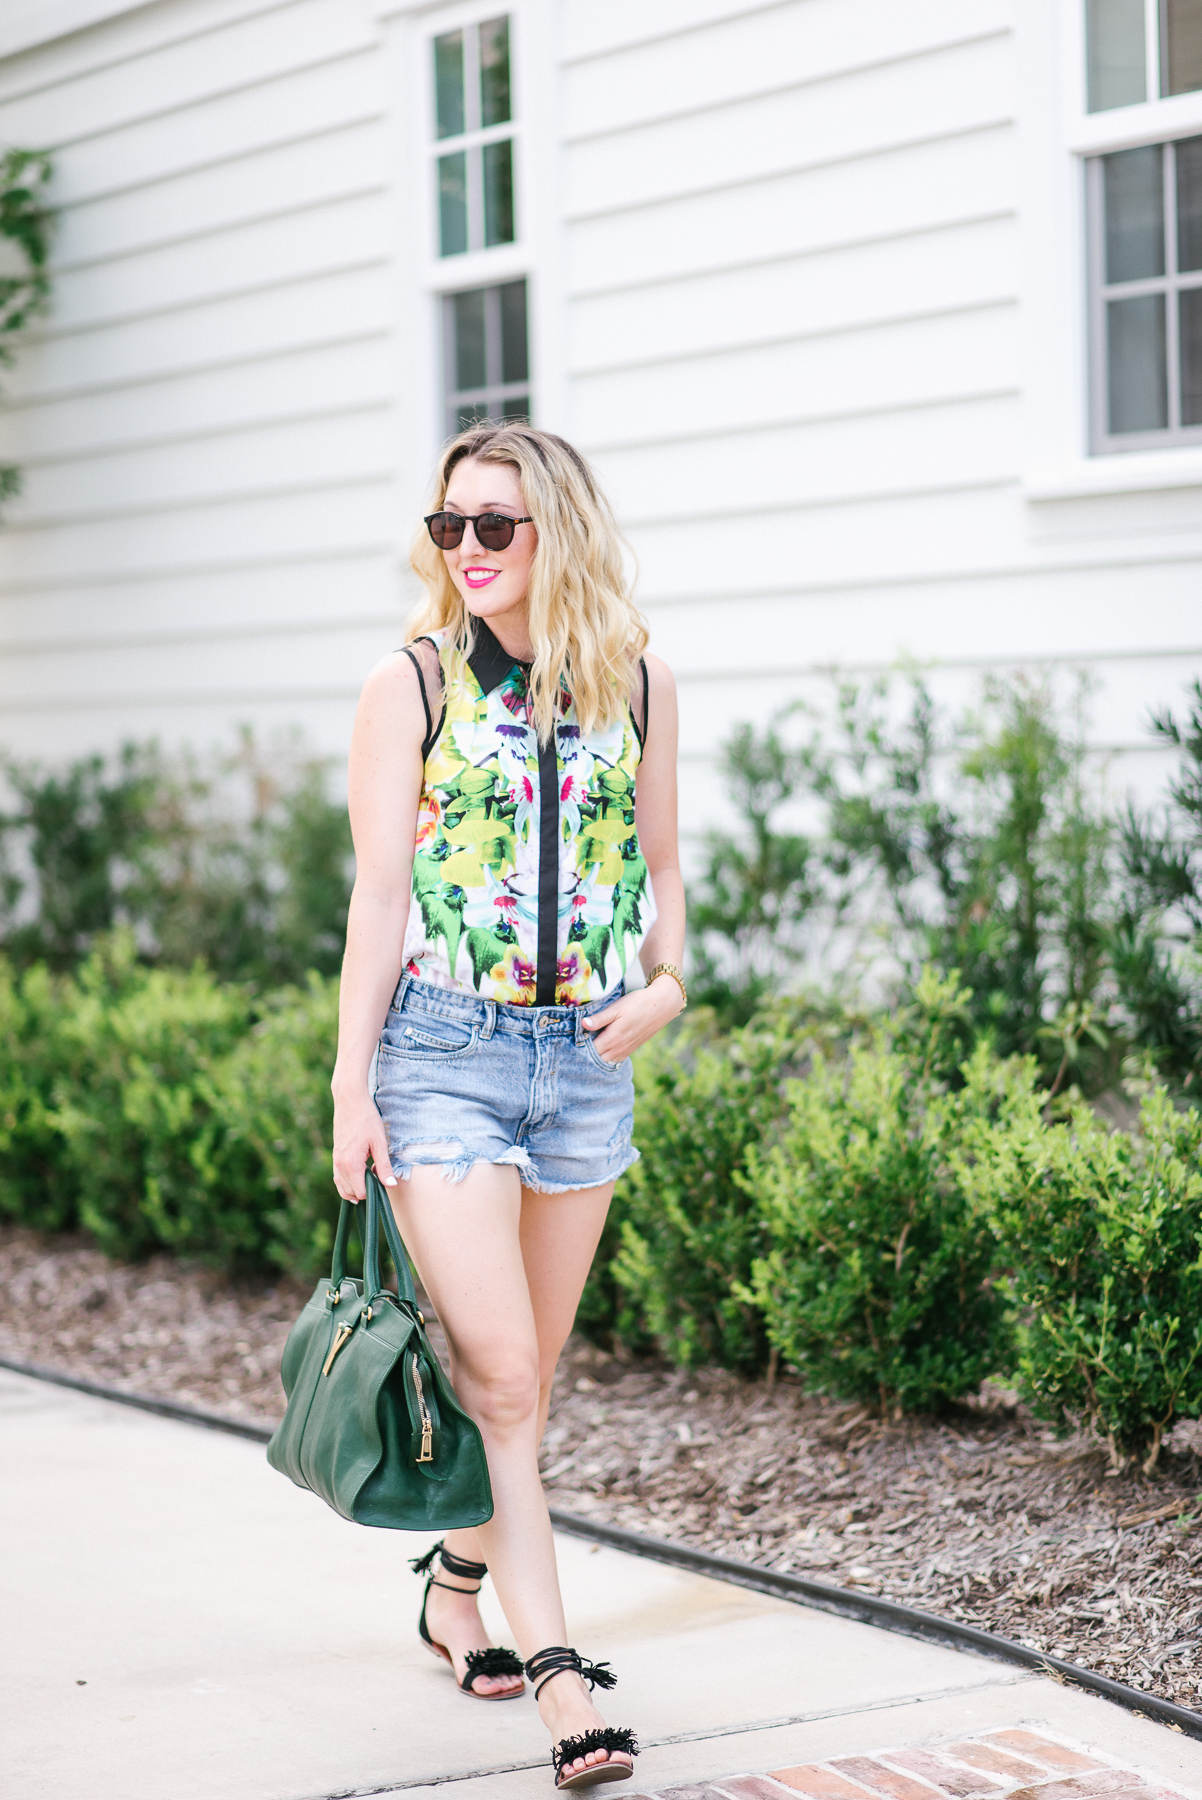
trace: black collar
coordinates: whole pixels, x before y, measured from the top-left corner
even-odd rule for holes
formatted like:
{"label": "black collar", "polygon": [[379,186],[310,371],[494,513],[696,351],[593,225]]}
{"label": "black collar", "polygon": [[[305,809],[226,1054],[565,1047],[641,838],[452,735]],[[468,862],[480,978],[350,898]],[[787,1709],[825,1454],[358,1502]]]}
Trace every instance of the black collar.
{"label": "black collar", "polygon": [[493,691],[515,667],[528,670],[531,665],[523,663],[506,652],[484,620],[477,618],[474,622],[475,647],[467,661],[482,691],[486,695]]}

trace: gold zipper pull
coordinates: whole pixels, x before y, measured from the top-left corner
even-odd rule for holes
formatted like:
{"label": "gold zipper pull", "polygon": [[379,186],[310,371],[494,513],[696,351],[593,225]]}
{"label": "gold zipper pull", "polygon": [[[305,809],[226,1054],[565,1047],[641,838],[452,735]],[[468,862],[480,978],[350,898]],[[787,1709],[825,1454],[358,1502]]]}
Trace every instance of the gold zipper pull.
{"label": "gold zipper pull", "polygon": [[433,1461],[432,1443],[433,1423],[426,1405],[417,1357],[412,1364],[414,1384],[421,1416],[421,1446],[417,1462],[428,1463]]}
{"label": "gold zipper pull", "polygon": [[344,1345],[353,1334],[354,1327],[349,1324],[343,1323],[338,1329],[322,1369],[322,1375],[328,1376],[336,1357]]}

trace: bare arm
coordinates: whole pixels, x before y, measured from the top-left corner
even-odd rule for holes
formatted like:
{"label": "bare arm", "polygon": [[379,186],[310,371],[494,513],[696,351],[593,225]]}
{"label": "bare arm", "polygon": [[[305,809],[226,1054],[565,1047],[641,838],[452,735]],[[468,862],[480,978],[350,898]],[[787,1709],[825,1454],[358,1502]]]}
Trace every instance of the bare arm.
{"label": "bare arm", "polygon": [[[661,961],[681,965],[684,950],[685,902],[678,847],[676,771],[678,724],[675,682],[665,662],[650,654],[646,659],[649,682],[649,702],[645,747],[636,778],[636,817],[640,846],[648,867],[658,915],[640,950],[640,961],[647,972]],[[663,974],[647,987],[632,993],[584,1021],[585,1028],[597,1032],[596,1049],[608,1062],[623,1059],[683,1010],[683,996],[673,977]]]}
{"label": "bare arm", "polygon": [[369,1155],[383,1181],[394,1184],[384,1127],[367,1083],[372,1059],[400,973],[410,898],[412,865],[422,776],[421,747],[426,723],[417,676],[409,657],[397,653],[376,666],[366,682],[356,716],[349,765],[349,811],[356,855],[356,877],[350,905],[340,993],[338,1054],[331,1085],[335,1104],[333,1170],[338,1193],[356,1200],[365,1196],[365,1162]]}

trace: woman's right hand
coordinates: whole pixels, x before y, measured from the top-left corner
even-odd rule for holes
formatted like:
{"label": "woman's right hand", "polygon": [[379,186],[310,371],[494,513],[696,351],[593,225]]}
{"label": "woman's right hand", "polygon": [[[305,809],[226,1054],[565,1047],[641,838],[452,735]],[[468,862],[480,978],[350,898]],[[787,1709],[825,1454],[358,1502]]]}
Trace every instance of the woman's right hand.
{"label": "woman's right hand", "polygon": [[335,1098],[333,1169],[334,1183],[341,1197],[356,1202],[365,1199],[365,1168],[369,1157],[378,1177],[386,1187],[396,1186],[396,1179],[390,1163],[386,1130],[374,1100],[366,1092],[352,1100]]}

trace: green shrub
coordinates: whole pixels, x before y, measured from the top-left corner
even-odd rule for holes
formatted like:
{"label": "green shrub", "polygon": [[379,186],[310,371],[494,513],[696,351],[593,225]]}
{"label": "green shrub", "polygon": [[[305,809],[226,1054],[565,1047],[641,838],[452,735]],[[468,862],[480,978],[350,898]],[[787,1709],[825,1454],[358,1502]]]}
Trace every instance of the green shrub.
{"label": "green shrub", "polygon": [[[1073,1077],[1104,1085],[1117,1066],[1094,1016],[1106,995],[1105,937],[1112,901],[1111,824],[1088,792],[1081,720],[1063,717],[1049,689],[1023,681],[988,684],[979,709],[952,722],[940,714],[922,680],[911,679],[908,709],[898,717],[887,683],[839,686],[826,730],[791,748],[791,707],[761,729],[741,726],[724,747],[724,772],[743,828],[737,835],[710,833],[703,875],[690,896],[693,968],[724,1019],[742,1018],[766,991],[789,991],[812,968],[837,990],[851,991],[866,974],[883,991],[908,996],[924,964],[959,971],[971,994],[961,1042],[966,1055],[975,1034],[989,1032],[1000,1054],[1037,1054],[1051,1082],[1068,1051]],[[793,828],[798,812],[813,822],[809,837]]]}
{"label": "green shrub", "polygon": [[112,1256],[134,1260],[159,1247],[224,1267],[273,1266],[307,1277],[328,1263],[337,1213],[330,1166],[333,1109],[328,1082],[336,1045],[338,983],[313,974],[306,985],[257,998],[244,986],[217,981],[201,964],[187,971],[146,968],[127,934],[102,939],[74,979],[37,965],[18,973],[0,957],[0,1215],[49,1231],[82,1227]]}
{"label": "green shrub", "polygon": [[154,744],[128,745],[113,758],[93,755],[56,770],[9,762],[3,768],[14,804],[0,819],[0,945],[20,965],[41,961],[68,971],[115,928],[133,931],[145,962],[187,968],[201,957],[217,975],[269,988],[303,979],[309,969],[332,975],[340,966],[351,881],[351,843],[346,808],[327,794],[327,771],[290,740],[275,741],[266,752],[245,732],[234,754],[212,758],[203,768],[184,755],[168,759]]}
{"label": "green shrub", "polygon": [[[763,1367],[769,1352],[759,1309],[735,1290],[763,1246],[755,1202],[736,1182],[748,1148],[770,1133],[783,1105],[783,1082],[797,1038],[785,1015],[767,1015],[722,1039],[707,1038],[704,1018],[673,1036],[652,1041],[637,1056],[635,1136],[642,1158],[618,1184],[600,1280],[611,1280],[611,1330],[628,1348],[654,1349],[683,1367],[712,1363],[751,1374]],[[582,1317],[596,1331],[596,1275]]]}
{"label": "green shrub", "polygon": [[1019,1367],[1022,1391],[1037,1412],[1061,1425],[1085,1421],[1108,1439],[1115,1464],[1136,1453],[1153,1467],[1163,1434],[1177,1417],[1199,1415],[1202,1401],[1202,1113],[1177,1111],[1163,1088],[1154,1088],[1142,1102],[1139,1133],[1111,1130],[1080,1103],[1065,1123],[1046,1125],[1037,1095],[1028,1089],[981,1144],[965,1178],[979,1204],[991,1207],[1011,1269],[1015,1296],[1030,1313]]}
{"label": "green shrub", "polygon": [[970,996],[926,971],[918,984],[919,1014],[871,1030],[841,1061],[818,1053],[806,1078],[788,1084],[788,1107],[777,1145],[748,1149],[748,1174],[738,1180],[760,1207],[769,1252],[755,1260],[745,1297],[761,1307],[770,1341],[811,1387],[878,1406],[883,1416],[930,1408],[974,1390],[983,1378],[1004,1368],[1009,1353],[1004,1298],[992,1281],[995,1247],[987,1216],[969,1197],[956,1169],[957,1153],[970,1122],[989,1117],[1033,1080],[1031,1065],[1000,1064],[983,1044],[964,1067],[960,1086],[951,1088],[942,1071],[941,1039],[949,1041]]}
{"label": "green shrub", "polygon": [[80,970],[74,1000],[57,1031],[62,1056],[55,1084],[55,1123],[65,1144],[64,1167],[78,1191],[79,1220],[109,1255],[134,1259],[158,1246],[226,1265],[257,1256],[261,1241],[255,1168],[235,1152],[231,1160],[201,1079],[246,1034],[252,1018],[250,996],[243,987],[219,982],[200,965],[188,971],[140,967],[130,938],[117,937],[93,952]]}
{"label": "green shrub", "polygon": [[331,1172],[333,1109],[330,1081],[337,1043],[338,982],[312,974],[304,988],[282,990],[260,1005],[263,1016],[225,1057],[213,1065],[201,1084],[216,1123],[222,1156],[254,1170],[262,1257],[292,1274],[312,1277],[328,1266],[337,1218],[337,1199]]}
{"label": "green shrub", "polygon": [[43,965],[19,973],[0,957],[0,1215],[46,1232],[70,1229],[78,1224],[77,1186],[65,1167],[65,1145],[55,1117],[55,1089],[63,1073],[61,1021],[71,1010],[77,991],[69,980],[54,977]]}
{"label": "green shrub", "polygon": [[1188,692],[1188,711],[1183,725],[1166,709],[1155,714],[1151,725],[1158,738],[1179,751],[1179,764],[1160,813],[1129,807],[1121,823],[1122,898],[1109,946],[1120,1001],[1137,1044],[1152,1056],[1159,1070],[1189,1092],[1202,1076],[1202,682],[1195,680]]}

